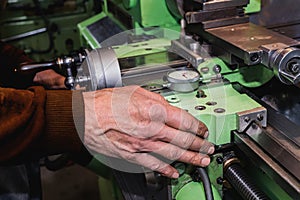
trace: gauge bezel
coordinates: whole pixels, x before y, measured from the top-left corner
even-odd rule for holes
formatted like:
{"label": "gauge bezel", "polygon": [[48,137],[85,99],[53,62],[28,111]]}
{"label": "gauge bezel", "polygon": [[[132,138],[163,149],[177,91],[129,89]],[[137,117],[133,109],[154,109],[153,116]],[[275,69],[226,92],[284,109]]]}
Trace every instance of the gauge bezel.
{"label": "gauge bezel", "polygon": [[[200,74],[197,70],[193,69],[176,69],[178,70],[173,70],[168,72],[166,76],[167,81],[171,83],[192,83],[196,82],[200,80]],[[197,77],[190,79],[183,80],[179,79],[178,79],[171,77],[170,76],[171,73],[177,72],[180,71],[192,71],[196,73],[197,73]]]}
{"label": "gauge bezel", "polygon": [[[195,91],[199,86],[199,84],[201,76],[199,72],[195,69],[185,68],[183,69],[178,69],[170,71],[166,74],[165,79],[168,83],[168,88],[171,90],[178,92],[183,92],[183,93]],[[170,76],[171,73],[177,72],[179,71],[192,71],[197,73],[197,75],[195,78],[183,80],[182,79],[178,79],[171,77]]]}

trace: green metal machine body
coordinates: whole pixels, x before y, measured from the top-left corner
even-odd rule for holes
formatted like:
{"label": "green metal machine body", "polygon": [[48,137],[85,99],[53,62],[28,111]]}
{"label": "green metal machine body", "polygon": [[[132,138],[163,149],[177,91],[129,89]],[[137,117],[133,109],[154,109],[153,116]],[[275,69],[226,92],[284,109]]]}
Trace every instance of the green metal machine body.
{"label": "green metal machine body", "polygon": [[144,1],[136,0],[124,0],[126,1],[118,0],[105,0],[104,3],[105,7],[104,10],[106,14],[114,18],[122,24],[125,28],[130,29],[136,28],[155,27],[160,27],[178,30],[179,32],[180,28],[178,24],[178,20],[173,17],[170,13],[167,6],[166,2],[163,0]]}
{"label": "green metal machine body", "polygon": [[[106,38],[100,40],[91,32],[93,24],[103,25],[108,22],[120,27],[114,34],[120,34],[122,30],[133,29],[134,34],[143,36],[153,34],[152,29],[157,26],[177,30],[177,37],[168,37],[167,31],[162,31],[160,37],[150,38],[134,41],[120,45],[112,45],[120,60],[125,59],[134,60],[133,75],[123,77],[124,85],[137,84],[151,91],[158,92],[171,104],[187,111],[207,125],[210,133],[208,140],[218,145],[234,143],[233,131],[243,132],[249,125],[248,121],[256,121],[261,127],[266,127],[266,109],[251,97],[237,89],[235,85],[241,85],[248,88],[260,87],[270,81],[275,74],[272,70],[265,67],[260,63],[250,66],[234,68],[220,57],[215,56],[205,57],[195,68],[201,75],[201,80],[198,88],[194,91],[184,92],[165,90],[161,89],[165,83],[163,78],[171,68],[160,71],[158,77],[138,71],[143,68],[149,69],[153,66],[161,65],[170,62],[170,57],[165,55],[172,51],[172,41],[181,37],[179,20],[171,14],[165,2],[161,0],[150,1],[136,0],[119,1],[115,0],[105,0],[103,12],[78,24],[83,44],[95,49],[107,45]],[[177,180],[170,181],[172,199],[181,200],[205,199],[202,183],[195,182],[186,165],[181,163],[176,165],[181,175]],[[279,185],[270,174],[254,165],[244,166],[250,175],[255,178],[260,188],[272,199],[293,199],[292,195]],[[207,169],[211,182],[215,199],[223,199],[225,190],[232,189],[226,181],[224,175],[226,167],[222,161],[226,156],[221,153],[217,153],[211,157],[212,162]],[[261,11],[261,0],[252,0],[245,8],[247,14]],[[110,179],[100,178],[100,190],[112,180]],[[117,199],[122,199],[119,191],[112,194]],[[247,158],[242,154],[241,161],[247,163]],[[187,60],[190,58],[184,54],[176,52]],[[103,199],[111,199],[111,193],[106,196],[102,196]],[[96,169],[98,164],[94,164],[89,167]],[[115,190],[113,185],[110,191]],[[141,77],[137,78],[139,72]],[[124,69],[127,70],[127,64]]]}
{"label": "green metal machine body", "polygon": [[[186,1],[180,0],[103,0],[101,13],[93,12],[92,1],[73,1],[72,5],[59,6],[47,1],[34,6],[29,6],[29,10],[17,12],[13,6],[1,14],[1,27],[0,35],[2,40],[13,44],[23,49],[37,61],[46,60],[69,52],[82,46],[91,49],[110,47],[115,50],[121,69],[123,85],[138,85],[153,92],[159,93],[171,104],[187,111],[206,124],[210,133],[208,140],[217,145],[216,152],[211,157],[211,163],[206,169],[208,173],[215,200],[224,199],[230,190],[238,198],[246,198],[256,193],[258,187],[269,199],[297,199],[299,195],[299,170],[295,167],[299,162],[299,139],[297,132],[291,143],[285,140],[287,133],[299,130],[294,124],[286,122],[277,115],[280,111],[271,97],[267,103],[260,100],[267,97],[251,93],[265,87],[273,79],[274,75],[286,84],[299,85],[300,69],[299,42],[250,23],[248,15],[263,12],[264,6],[268,6],[267,2],[276,3],[276,1],[252,0],[205,1],[197,0]],[[168,200],[189,200],[206,198],[203,183],[194,177],[196,167],[182,163],[174,162],[173,164],[181,174],[177,180],[165,180],[163,187],[152,188],[151,192],[155,194],[167,188],[169,193]],[[119,200],[123,199],[122,191],[112,169],[100,162],[96,156],[87,167],[99,175],[100,199]],[[177,80],[173,82],[168,77],[168,73],[192,70],[200,74],[196,82],[182,83]],[[235,175],[230,172],[243,172],[253,178],[256,186],[252,188],[252,183],[231,179],[244,177],[242,175]],[[289,125],[284,129],[268,122],[270,110],[275,119]],[[136,185],[159,184],[160,179],[154,171],[150,182],[145,174],[145,182]],[[287,102],[289,96],[298,96],[298,91],[280,96]],[[290,109],[282,112],[294,114]],[[274,32],[283,32],[281,27]],[[235,170],[237,166],[244,170]],[[134,184],[128,180],[127,184]]]}

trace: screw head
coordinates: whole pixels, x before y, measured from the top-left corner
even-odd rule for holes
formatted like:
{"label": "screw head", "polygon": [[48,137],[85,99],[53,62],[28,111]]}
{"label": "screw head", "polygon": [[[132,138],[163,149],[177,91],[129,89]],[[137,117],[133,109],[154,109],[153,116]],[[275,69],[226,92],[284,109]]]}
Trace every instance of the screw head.
{"label": "screw head", "polygon": [[213,68],[213,71],[216,73],[220,73],[221,71],[221,66],[217,64],[217,66],[216,64]]}
{"label": "screw head", "polygon": [[250,120],[250,119],[247,115],[244,119],[244,120],[247,124]]}
{"label": "screw head", "polygon": [[261,114],[259,114],[258,113],[257,118],[258,121],[262,121],[264,118],[265,117]]}
{"label": "screw head", "polygon": [[259,59],[259,55],[256,53],[255,53],[250,56],[250,60],[253,62],[255,62]]}

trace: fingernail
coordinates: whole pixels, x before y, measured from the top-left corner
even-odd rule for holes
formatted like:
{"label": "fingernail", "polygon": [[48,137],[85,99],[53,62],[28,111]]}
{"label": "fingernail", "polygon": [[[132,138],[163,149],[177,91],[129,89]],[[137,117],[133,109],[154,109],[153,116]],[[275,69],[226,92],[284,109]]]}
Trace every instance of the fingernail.
{"label": "fingernail", "polygon": [[204,166],[206,166],[210,164],[210,158],[205,157],[205,159],[204,157],[201,161],[201,164]]}
{"label": "fingernail", "polygon": [[209,133],[209,131],[206,131],[203,137],[206,138],[208,137]]}
{"label": "fingernail", "polygon": [[172,178],[177,179],[179,177],[179,173],[176,172],[172,174]]}
{"label": "fingernail", "polygon": [[213,154],[215,149],[214,148],[212,145],[210,148],[209,146],[208,154]]}

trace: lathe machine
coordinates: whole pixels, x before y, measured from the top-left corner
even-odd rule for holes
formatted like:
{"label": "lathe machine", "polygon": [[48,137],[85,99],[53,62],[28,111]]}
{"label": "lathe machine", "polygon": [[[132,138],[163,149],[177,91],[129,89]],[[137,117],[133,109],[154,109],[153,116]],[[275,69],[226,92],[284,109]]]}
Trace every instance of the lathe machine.
{"label": "lathe machine", "polygon": [[[114,176],[100,176],[100,192],[104,187],[116,192],[102,192],[102,199],[174,199],[179,200],[214,199],[300,199],[300,111],[300,53],[299,32],[300,13],[298,9],[299,0],[273,1],[245,0],[152,0],[103,0],[102,12],[78,24],[83,45],[89,48],[77,52],[73,55],[56,59],[49,67],[63,66],[66,72],[66,85],[72,89],[96,90],[101,88],[135,84],[162,95],[171,104],[186,110],[202,121],[208,126],[210,133],[208,140],[216,145],[216,151],[211,158],[212,162],[204,171],[196,167],[177,162],[172,163],[181,174],[177,180],[169,180],[153,172],[135,173],[121,171],[125,163],[119,164],[107,170]],[[95,155],[88,167],[95,171],[100,171],[103,160],[100,156]],[[23,66],[23,71],[33,66],[30,66]]]}

